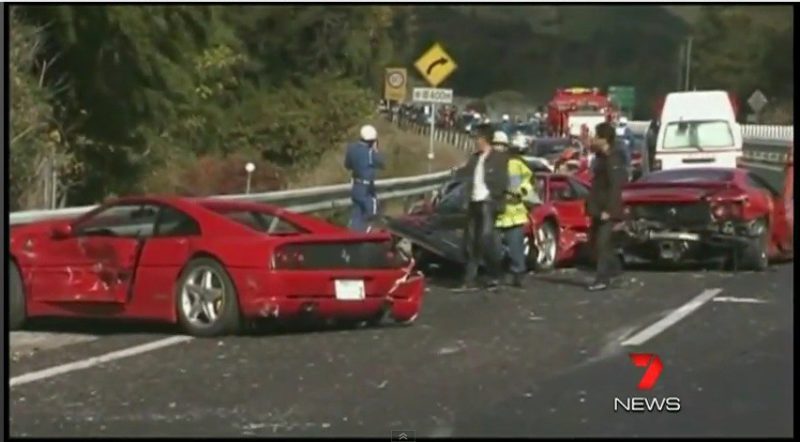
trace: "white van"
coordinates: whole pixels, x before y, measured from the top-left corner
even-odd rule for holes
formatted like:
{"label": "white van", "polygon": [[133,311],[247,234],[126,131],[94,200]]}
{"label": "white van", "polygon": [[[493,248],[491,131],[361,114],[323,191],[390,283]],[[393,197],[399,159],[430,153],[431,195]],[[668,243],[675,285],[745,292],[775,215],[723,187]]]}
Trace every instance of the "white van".
{"label": "white van", "polygon": [[724,91],[690,91],[669,93],[665,100],[660,119],[660,126],[656,146],[654,168],[663,170],[694,167],[736,167],[738,157],[742,155],[743,140],[741,126],[736,122],[735,111],[728,93]]}

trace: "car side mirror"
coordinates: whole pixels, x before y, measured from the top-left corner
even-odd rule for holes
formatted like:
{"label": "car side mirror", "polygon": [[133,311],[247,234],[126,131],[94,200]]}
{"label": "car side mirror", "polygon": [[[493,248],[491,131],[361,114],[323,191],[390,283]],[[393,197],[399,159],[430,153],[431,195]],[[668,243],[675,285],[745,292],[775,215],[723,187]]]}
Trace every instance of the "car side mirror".
{"label": "car side mirror", "polygon": [[73,234],[72,225],[69,223],[60,223],[53,226],[52,231],[52,237],[55,239],[63,239],[71,237]]}

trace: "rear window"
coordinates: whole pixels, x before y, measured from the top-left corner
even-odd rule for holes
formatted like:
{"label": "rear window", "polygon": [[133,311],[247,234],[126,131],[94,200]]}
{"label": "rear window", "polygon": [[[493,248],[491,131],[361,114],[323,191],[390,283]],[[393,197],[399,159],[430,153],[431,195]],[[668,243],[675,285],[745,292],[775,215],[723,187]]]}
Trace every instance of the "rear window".
{"label": "rear window", "polygon": [[687,122],[676,122],[668,124],[665,129],[663,145],[664,149],[695,147],[706,148],[729,147],[734,145],[733,134],[730,125],[727,121],[689,121]]}
{"label": "rear window", "polygon": [[733,180],[733,172],[728,170],[714,169],[688,168],[690,169],[679,169],[656,172],[642,176],[637,182],[649,182],[653,183],[668,182],[725,182]]}
{"label": "rear window", "polygon": [[289,235],[293,234],[304,233],[305,230],[276,215],[267,214],[253,211],[243,210],[223,210],[212,208],[210,209],[229,219],[240,224],[259,232],[266,233],[270,235]]}

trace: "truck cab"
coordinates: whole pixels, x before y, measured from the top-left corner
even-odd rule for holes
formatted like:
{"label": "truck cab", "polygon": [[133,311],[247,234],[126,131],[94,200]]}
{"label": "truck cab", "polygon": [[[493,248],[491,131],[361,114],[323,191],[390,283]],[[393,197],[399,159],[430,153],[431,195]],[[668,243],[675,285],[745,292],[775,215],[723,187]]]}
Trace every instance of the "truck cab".
{"label": "truck cab", "polygon": [[736,167],[737,159],[742,156],[743,139],[741,127],[736,120],[736,108],[727,91],[690,91],[667,94],[661,113],[659,130],[656,142],[654,170],[697,167]]}

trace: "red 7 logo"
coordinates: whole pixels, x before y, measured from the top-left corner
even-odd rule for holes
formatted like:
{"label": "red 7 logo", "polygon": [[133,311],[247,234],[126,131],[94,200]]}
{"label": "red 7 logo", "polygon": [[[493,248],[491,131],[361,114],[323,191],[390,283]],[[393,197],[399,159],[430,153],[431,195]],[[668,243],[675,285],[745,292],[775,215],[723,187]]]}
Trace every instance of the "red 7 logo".
{"label": "red 7 logo", "polygon": [[641,390],[648,390],[653,388],[657,381],[663,369],[663,365],[659,357],[655,354],[643,353],[631,353],[629,356],[634,365],[638,367],[646,367],[646,370],[637,387]]}

